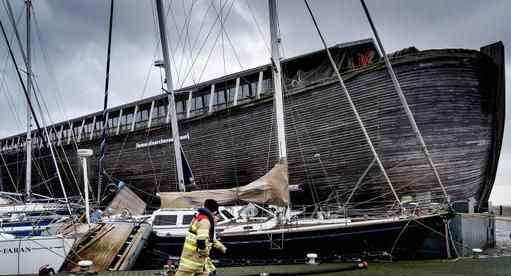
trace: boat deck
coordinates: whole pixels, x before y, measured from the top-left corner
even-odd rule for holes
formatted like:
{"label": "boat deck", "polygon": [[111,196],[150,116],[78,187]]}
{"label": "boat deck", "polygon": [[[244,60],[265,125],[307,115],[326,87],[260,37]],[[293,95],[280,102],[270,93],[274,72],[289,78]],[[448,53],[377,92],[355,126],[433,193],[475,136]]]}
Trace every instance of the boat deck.
{"label": "boat deck", "polygon": [[[354,276],[358,275],[371,276],[396,275],[412,275],[416,276],[431,275],[460,275],[483,276],[511,275],[511,256],[502,257],[482,258],[477,259],[467,258],[455,260],[408,261],[394,262],[370,262],[368,269],[363,269],[355,268],[353,264],[347,263],[329,263],[317,265],[301,265],[255,266],[220,268],[217,275],[226,276],[247,276],[252,275],[257,276],[266,272],[270,275],[347,275]],[[139,271],[109,272],[101,273],[98,275],[107,276],[109,275],[116,276],[157,275],[161,275],[162,271],[152,270],[150,271]]]}

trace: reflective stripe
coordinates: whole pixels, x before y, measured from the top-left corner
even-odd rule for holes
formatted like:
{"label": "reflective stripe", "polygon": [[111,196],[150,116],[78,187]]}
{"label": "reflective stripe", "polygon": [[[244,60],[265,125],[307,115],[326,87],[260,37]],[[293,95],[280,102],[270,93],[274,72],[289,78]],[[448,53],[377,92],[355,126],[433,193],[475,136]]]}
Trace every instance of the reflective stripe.
{"label": "reflective stripe", "polygon": [[185,248],[192,251],[196,251],[197,250],[197,246],[196,245],[188,244],[190,243],[185,243],[184,246]]}
{"label": "reflective stripe", "polygon": [[180,260],[180,266],[182,265],[189,268],[196,270],[197,269],[201,269],[204,267],[205,263],[200,262],[196,262],[187,258],[183,257]]}
{"label": "reflective stripe", "polygon": [[185,243],[189,243],[195,245],[197,244],[197,240],[192,238],[187,237],[185,240]]}

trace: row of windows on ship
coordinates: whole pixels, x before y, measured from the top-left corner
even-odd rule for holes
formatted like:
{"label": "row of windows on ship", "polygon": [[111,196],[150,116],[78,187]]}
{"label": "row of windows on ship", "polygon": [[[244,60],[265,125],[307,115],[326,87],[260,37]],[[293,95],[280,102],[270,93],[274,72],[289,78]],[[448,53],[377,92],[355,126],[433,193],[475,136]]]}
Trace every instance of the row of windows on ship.
{"label": "row of windows on ship", "polygon": [[[272,79],[261,72],[254,78],[242,77],[231,81],[218,84],[210,86],[194,92],[179,92],[176,98],[176,111],[178,119],[184,119],[220,110],[264,97],[270,97],[273,93]],[[144,128],[148,128],[168,123],[170,119],[168,99],[165,95],[151,101],[143,102],[137,105],[114,109],[107,113],[107,135],[117,135]],[[102,133],[103,124],[102,113],[82,118],[73,120],[48,127],[49,135],[52,142],[60,145],[70,143],[74,137],[77,142],[89,140],[100,137]],[[1,151],[22,149],[25,145],[25,133],[17,136],[4,139],[0,142]],[[32,144],[42,146],[42,139],[37,135],[33,134]],[[213,94],[212,101],[209,100]]]}

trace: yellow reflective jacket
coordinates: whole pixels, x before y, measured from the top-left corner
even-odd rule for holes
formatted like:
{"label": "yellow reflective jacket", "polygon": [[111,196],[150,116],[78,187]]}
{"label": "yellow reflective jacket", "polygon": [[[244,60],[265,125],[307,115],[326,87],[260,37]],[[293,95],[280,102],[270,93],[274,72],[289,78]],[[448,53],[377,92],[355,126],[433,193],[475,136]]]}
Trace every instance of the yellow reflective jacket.
{"label": "yellow reflective jacket", "polygon": [[213,247],[225,253],[225,247],[218,241],[214,239],[211,227],[212,226],[206,214],[198,213],[192,221],[187,234],[180,259],[179,270],[189,272],[211,272],[215,270],[215,268],[209,257],[210,251]]}

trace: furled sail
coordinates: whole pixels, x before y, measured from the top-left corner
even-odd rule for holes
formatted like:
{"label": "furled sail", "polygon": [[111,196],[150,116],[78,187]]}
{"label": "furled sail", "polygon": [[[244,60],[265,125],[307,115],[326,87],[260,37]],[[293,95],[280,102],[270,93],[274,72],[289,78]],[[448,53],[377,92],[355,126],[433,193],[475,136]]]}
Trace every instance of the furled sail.
{"label": "furled sail", "polygon": [[161,204],[161,208],[184,208],[201,207],[203,203],[206,199],[215,199],[222,205],[235,204],[241,202],[247,202],[263,204],[268,204],[280,206],[287,206],[289,202],[288,177],[287,164],[277,163],[270,171],[263,176],[247,185],[239,187],[227,189],[223,189],[203,190],[187,192],[164,192],[160,193]]}

